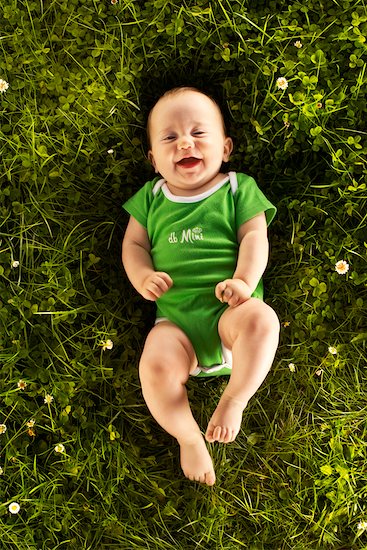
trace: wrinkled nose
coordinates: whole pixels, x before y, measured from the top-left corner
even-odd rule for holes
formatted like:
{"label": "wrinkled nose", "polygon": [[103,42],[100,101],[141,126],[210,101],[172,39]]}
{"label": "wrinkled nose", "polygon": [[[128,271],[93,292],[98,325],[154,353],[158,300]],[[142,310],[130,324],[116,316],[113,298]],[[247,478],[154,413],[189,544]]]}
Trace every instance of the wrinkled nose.
{"label": "wrinkled nose", "polygon": [[186,136],[179,139],[178,142],[177,146],[179,150],[183,150],[192,148],[194,145],[192,138]]}

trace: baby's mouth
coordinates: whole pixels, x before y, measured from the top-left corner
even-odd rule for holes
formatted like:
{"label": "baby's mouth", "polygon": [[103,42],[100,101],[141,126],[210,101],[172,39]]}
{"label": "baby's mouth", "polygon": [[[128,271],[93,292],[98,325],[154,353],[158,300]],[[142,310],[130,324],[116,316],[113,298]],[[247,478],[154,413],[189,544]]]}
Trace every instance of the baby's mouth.
{"label": "baby's mouth", "polygon": [[178,165],[184,168],[192,168],[201,162],[201,159],[200,159],[193,157],[189,157],[187,158],[182,159],[176,163],[178,164]]}

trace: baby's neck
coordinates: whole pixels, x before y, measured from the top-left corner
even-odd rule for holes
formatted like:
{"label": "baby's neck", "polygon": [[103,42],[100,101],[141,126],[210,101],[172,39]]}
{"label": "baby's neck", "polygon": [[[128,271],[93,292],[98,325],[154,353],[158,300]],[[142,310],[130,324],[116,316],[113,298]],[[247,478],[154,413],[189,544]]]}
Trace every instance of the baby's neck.
{"label": "baby's neck", "polygon": [[189,186],[186,188],[176,186],[170,182],[166,181],[166,185],[171,193],[176,196],[193,197],[199,195],[208,191],[214,187],[220,182],[226,178],[230,176],[226,173],[219,172],[212,180],[197,187],[190,188]]}

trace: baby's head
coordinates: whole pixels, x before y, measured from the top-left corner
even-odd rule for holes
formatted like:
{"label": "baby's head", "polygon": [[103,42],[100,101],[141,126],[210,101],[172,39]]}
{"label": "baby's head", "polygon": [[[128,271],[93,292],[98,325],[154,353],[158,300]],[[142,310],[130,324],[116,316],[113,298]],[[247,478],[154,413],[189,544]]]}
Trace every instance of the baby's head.
{"label": "baby's head", "polygon": [[173,88],[165,92],[155,103],[151,109],[148,116],[147,125],[147,136],[148,146],[150,150],[151,144],[151,121],[153,112],[156,106],[167,98],[172,98],[179,95],[189,93],[199,94],[208,98],[212,103],[212,105],[219,115],[221,120],[223,131],[226,136],[227,131],[223,115],[220,106],[214,98],[208,94],[194,87],[184,86]]}
{"label": "baby's head", "polygon": [[164,94],[156,103],[150,112],[148,119],[147,129],[149,148],[149,158],[154,168],[173,186],[178,183],[180,187],[188,185],[196,189],[212,180],[220,171],[222,162],[227,162],[233,147],[231,138],[227,134],[222,113],[219,106],[214,99],[195,88],[182,87],[172,89]]}

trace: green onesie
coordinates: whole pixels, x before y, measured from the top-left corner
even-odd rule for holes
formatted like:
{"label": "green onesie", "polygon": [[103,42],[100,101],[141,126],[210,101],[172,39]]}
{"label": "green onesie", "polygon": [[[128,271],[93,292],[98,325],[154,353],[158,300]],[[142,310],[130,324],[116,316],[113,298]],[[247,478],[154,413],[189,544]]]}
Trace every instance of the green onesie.
{"label": "green onesie", "polygon": [[[231,172],[212,188],[201,194],[188,197],[172,195],[164,180],[157,178],[147,183],[130,199],[122,207],[147,230],[151,245],[151,253],[155,270],[167,272],[173,280],[173,286],[157,300],[157,321],[166,319],[174,323],[184,331],[192,343],[198,359],[197,375],[229,374],[231,365],[218,335],[218,322],[227,305],[220,302],[214,294],[217,283],[233,276],[236,267],[238,250],[237,231],[241,225],[260,213],[265,212],[268,226],[275,215],[276,209],[263,194],[252,177],[241,173]],[[261,279],[252,296],[263,299],[263,287]]]}

